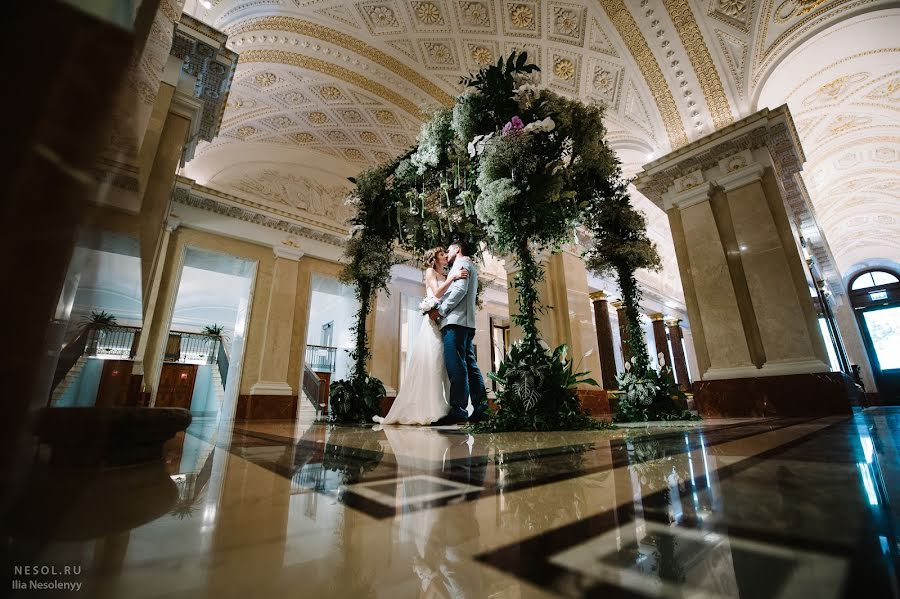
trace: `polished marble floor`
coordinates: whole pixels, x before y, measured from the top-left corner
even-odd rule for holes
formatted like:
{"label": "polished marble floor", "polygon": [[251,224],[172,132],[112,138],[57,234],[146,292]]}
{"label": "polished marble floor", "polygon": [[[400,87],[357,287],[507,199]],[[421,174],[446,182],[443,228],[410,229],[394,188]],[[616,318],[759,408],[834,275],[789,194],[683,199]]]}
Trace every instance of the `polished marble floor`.
{"label": "polished marble floor", "polygon": [[82,582],[81,596],[121,598],[134,597],[431,597],[514,598],[537,597],[816,597],[899,597],[897,569],[900,564],[900,409],[884,408],[857,413],[851,418],[727,420],[577,433],[470,435],[457,428],[335,427],[322,424],[241,423],[229,425],[199,420],[168,446],[164,465],[103,472],[53,471],[35,480],[5,541],[15,563],[81,567],[79,574],[54,579]]}

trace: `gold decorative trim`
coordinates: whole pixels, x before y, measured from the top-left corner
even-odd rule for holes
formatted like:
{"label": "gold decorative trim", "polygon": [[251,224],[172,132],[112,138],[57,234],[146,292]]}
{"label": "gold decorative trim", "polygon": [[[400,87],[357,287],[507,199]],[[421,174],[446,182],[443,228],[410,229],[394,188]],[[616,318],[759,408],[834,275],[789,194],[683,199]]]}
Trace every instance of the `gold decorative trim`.
{"label": "gold decorative trim", "polygon": [[634,19],[622,0],[599,0],[607,16],[618,32],[638,66],[653,96],[663,121],[672,150],[682,147],[688,143],[687,135],[673,96],[658,63],[649,46],[640,31]]}
{"label": "gold decorative trim", "polygon": [[276,63],[294,66],[315,71],[344,81],[376,95],[392,103],[418,119],[422,119],[422,112],[417,106],[399,94],[378,83],[371,80],[350,69],[312,57],[287,51],[275,50],[256,50],[247,50],[240,54],[240,63]]}
{"label": "gold decorative trim", "polygon": [[283,16],[274,16],[252,19],[228,30],[230,36],[252,31],[269,30],[286,31],[313,38],[342,47],[368,59],[402,77],[434,98],[443,105],[452,106],[455,99],[413,69],[385,53],[365,43],[354,37],[323,25],[300,19]]}
{"label": "gold decorative trim", "polygon": [[663,3],[671,18],[694,70],[709,108],[716,130],[726,126],[734,121],[730,106],[717,70],[694,16],[686,0],[663,0]]}

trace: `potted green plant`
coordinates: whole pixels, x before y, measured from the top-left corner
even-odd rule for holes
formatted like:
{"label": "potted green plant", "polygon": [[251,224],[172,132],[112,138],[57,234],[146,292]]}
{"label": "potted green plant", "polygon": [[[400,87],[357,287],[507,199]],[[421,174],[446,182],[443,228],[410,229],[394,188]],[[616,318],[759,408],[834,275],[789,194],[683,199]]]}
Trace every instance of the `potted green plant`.
{"label": "potted green plant", "polygon": [[210,364],[215,362],[217,350],[216,344],[218,343],[228,341],[224,335],[224,326],[221,325],[215,324],[205,326],[202,331],[202,334],[210,337],[210,343],[208,355],[208,360]]}
{"label": "potted green plant", "polygon": [[114,315],[103,310],[93,310],[90,315],[83,320],[82,328],[86,333],[88,337],[87,347],[86,351],[87,355],[96,355],[100,340],[110,328],[117,326],[117,317]]}

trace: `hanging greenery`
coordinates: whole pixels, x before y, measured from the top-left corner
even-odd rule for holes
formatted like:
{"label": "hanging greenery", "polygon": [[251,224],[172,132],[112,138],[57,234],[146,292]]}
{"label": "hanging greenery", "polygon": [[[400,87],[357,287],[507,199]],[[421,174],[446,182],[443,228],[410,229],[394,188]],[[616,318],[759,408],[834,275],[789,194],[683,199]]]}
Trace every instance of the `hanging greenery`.
{"label": "hanging greenery", "polygon": [[621,290],[627,337],[624,342],[631,357],[625,365],[626,371],[617,377],[620,390],[616,420],[621,421],[678,420],[695,418],[686,408],[686,397],[676,384],[670,368],[664,363],[663,354],[659,354],[660,370],[652,367],[640,320],[639,306],[642,294],[634,273],[639,269],[660,270],[661,264],[657,249],[646,233],[646,217],[632,206],[627,191],[627,182],[617,176],[607,193],[594,195],[591,209],[585,213],[584,226],[591,234],[591,242],[584,255],[587,268],[601,276],[614,276]]}
{"label": "hanging greenery", "polygon": [[452,107],[438,111],[423,125],[415,148],[401,158],[363,174],[350,200],[357,208],[343,279],[355,283],[361,306],[355,328],[354,370],[349,382],[335,385],[331,404],[343,403],[347,420],[368,420],[376,406],[374,394],[380,390],[364,373],[368,353],[365,324],[375,292],[386,287],[390,274],[392,250],[397,246],[417,256],[428,249],[458,238],[514,261],[518,269],[512,283],[516,291],[517,312],[511,318],[523,334],[496,373],[488,374],[502,385],[496,400],[500,407],[478,430],[558,430],[602,426],[585,415],[574,392],[576,384],[597,384],[576,371],[563,346],[552,351],[540,340],[537,325],[543,307],[536,288],[544,273],[538,257],[574,240],[574,230],[602,200],[621,186],[617,160],[606,142],[602,107],[569,99],[531,84],[538,67],[528,62],[527,53],[514,53],[462,80],[466,89]]}

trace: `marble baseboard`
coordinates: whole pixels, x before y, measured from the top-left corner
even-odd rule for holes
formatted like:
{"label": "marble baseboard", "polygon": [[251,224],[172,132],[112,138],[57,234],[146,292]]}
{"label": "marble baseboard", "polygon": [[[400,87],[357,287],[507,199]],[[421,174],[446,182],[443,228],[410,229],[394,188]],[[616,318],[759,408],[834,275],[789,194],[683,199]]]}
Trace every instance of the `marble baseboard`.
{"label": "marble baseboard", "polygon": [[584,411],[593,416],[611,416],[611,408],[608,390],[581,389],[577,389],[575,393],[579,400]]}
{"label": "marble baseboard", "polygon": [[852,413],[850,400],[850,383],[842,373],[824,373],[802,374],[750,378],[695,381],[693,385],[695,406],[703,417],[823,416]]}
{"label": "marble baseboard", "polygon": [[238,398],[235,421],[258,420],[280,420],[293,421],[296,419],[298,395],[246,395],[242,394]]}

